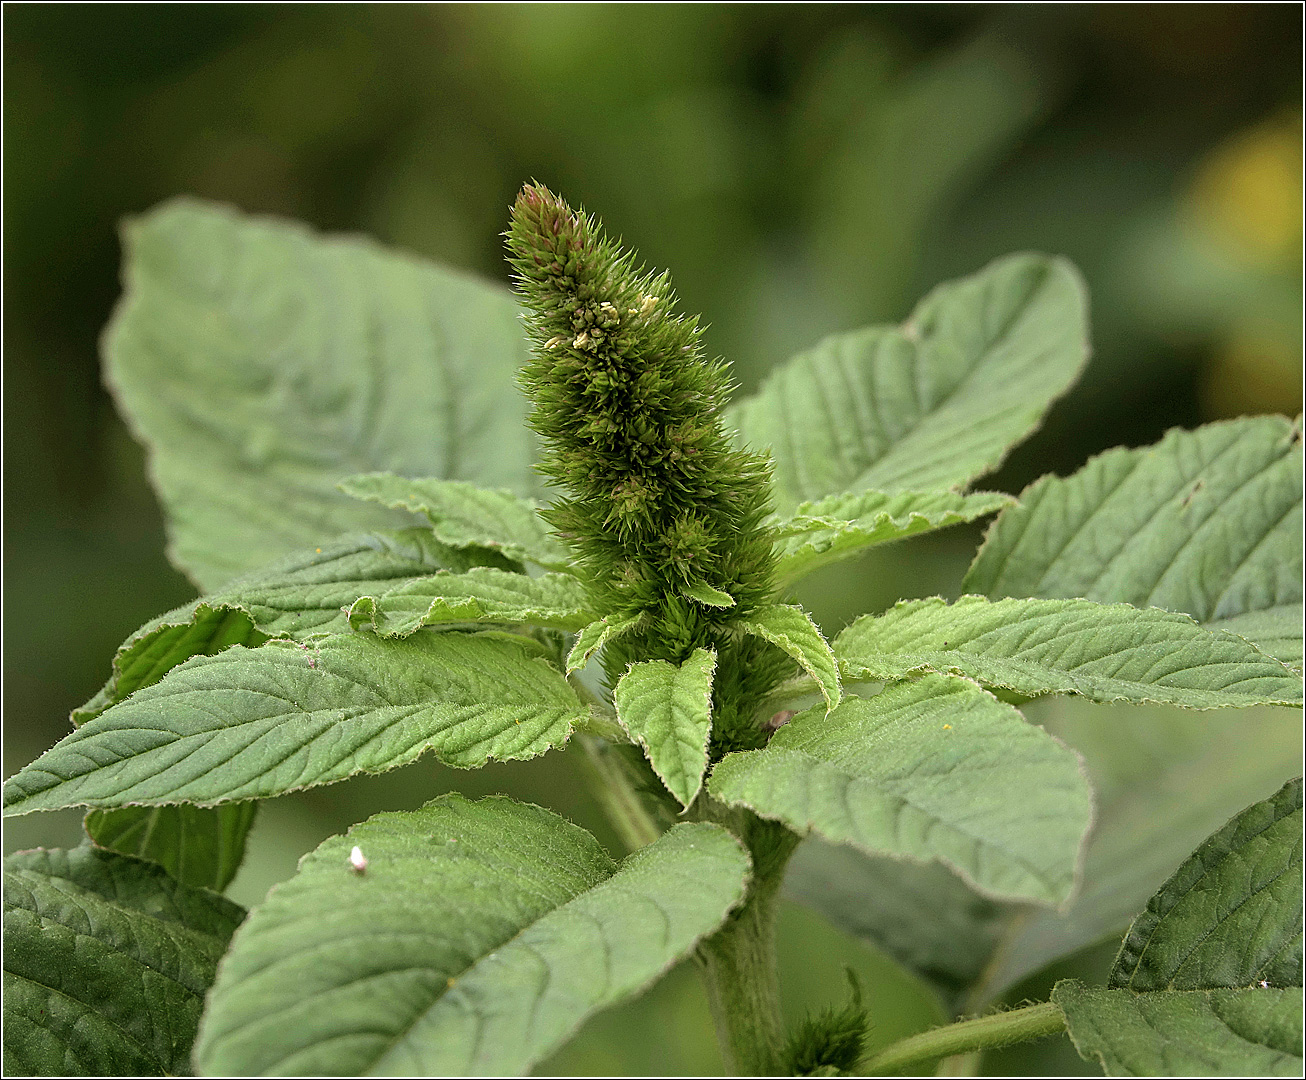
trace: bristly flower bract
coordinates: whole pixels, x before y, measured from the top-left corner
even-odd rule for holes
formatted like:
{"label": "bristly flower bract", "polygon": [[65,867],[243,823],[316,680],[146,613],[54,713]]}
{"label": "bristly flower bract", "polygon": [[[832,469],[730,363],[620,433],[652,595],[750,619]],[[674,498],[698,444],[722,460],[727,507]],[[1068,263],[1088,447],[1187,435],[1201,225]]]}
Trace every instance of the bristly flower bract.
{"label": "bristly flower bract", "polygon": [[733,447],[720,415],[732,389],[726,363],[705,358],[698,318],[679,315],[668,276],[644,270],[590,216],[574,210],[541,184],[529,184],[517,197],[506,238],[534,356],[521,371],[521,384],[535,406],[528,420],[543,441],[547,456],[539,469],[564,493],[544,514],[561,538],[573,548],[597,610],[605,615],[638,618],[635,630],[607,646],[603,664],[612,683],[632,660],[664,659],[680,663],[698,646],[719,650],[718,683],[716,729],[730,747],[756,744],[755,737],[728,735],[743,719],[746,705],[790,667],[765,647],[741,640],[729,628],[771,598],[775,555],[765,520],[769,511],[770,463],[765,456]]}

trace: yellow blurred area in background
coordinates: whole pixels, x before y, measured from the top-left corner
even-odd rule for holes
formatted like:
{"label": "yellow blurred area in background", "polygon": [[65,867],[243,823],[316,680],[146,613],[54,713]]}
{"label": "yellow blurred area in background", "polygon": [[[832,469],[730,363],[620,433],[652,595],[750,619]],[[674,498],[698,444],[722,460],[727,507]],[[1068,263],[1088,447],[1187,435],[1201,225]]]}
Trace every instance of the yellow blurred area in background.
{"label": "yellow blurred area in background", "polygon": [[[1270,289],[1277,283],[1299,297],[1303,221],[1302,198],[1302,114],[1294,110],[1245,129],[1215,148],[1200,165],[1185,202],[1192,220],[1227,259],[1252,274],[1269,278]],[[1235,317],[1218,337],[1198,388],[1205,411],[1213,417],[1279,412],[1294,414],[1302,410],[1302,341],[1300,320],[1295,313],[1284,309],[1282,319],[1262,311]]]}
{"label": "yellow blurred area in background", "polygon": [[1189,195],[1190,210],[1198,222],[1229,256],[1257,266],[1278,267],[1299,262],[1302,239],[1302,116],[1297,112],[1278,117],[1244,130],[1215,149],[1200,166]]}

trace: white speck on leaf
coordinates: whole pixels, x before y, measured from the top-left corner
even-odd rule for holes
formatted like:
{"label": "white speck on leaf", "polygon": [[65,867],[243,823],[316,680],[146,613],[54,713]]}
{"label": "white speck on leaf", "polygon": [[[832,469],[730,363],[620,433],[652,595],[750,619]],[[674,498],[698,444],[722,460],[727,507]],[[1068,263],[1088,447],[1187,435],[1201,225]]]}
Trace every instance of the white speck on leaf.
{"label": "white speck on leaf", "polygon": [[362,875],[366,870],[368,865],[368,861],[363,854],[359,846],[354,846],[351,851],[349,857],[349,862],[352,870],[356,873]]}

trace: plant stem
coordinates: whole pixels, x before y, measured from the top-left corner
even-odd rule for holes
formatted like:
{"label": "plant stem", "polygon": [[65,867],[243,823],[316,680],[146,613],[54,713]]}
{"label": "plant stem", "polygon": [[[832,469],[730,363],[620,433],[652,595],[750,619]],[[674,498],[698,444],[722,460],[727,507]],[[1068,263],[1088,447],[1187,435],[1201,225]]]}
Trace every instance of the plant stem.
{"label": "plant stem", "polygon": [[618,757],[617,749],[596,736],[582,733],[577,736],[585,752],[584,758],[591,776],[593,791],[598,798],[609,820],[627,848],[633,852],[655,841],[663,831],[649,812],[632,782],[624,763]]}
{"label": "plant stem", "polygon": [[962,1021],[927,1031],[899,1040],[865,1062],[864,1067],[869,1075],[900,1072],[907,1066],[948,1056],[990,1049],[1059,1033],[1066,1028],[1062,1011],[1052,1001],[975,1019]]}
{"label": "plant stem", "polygon": [[753,858],[754,873],[743,904],[732,913],[719,931],[700,945],[697,954],[724,1061],[726,1075],[779,1075],[785,1031],[780,1009],[775,941],[775,919],[779,892],[787,863],[800,838],[781,825],[761,820],[747,810],[729,811],[708,800],[708,805],[696,805],[697,816],[724,824],[745,841]]}

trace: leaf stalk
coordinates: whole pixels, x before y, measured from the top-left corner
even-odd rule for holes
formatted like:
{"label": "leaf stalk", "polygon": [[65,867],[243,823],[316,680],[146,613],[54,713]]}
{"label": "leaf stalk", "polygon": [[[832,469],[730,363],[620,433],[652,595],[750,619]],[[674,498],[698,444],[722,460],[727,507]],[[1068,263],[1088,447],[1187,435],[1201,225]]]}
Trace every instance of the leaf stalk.
{"label": "leaf stalk", "polygon": [[902,1072],[909,1066],[950,1056],[987,1050],[1057,1034],[1065,1030],[1065,1019],[1059,1007],[1050,1001],[974,1019],[960,1021],[901,1039],[867,1060],[864,1065],[867,1074],[889,1074]]}

